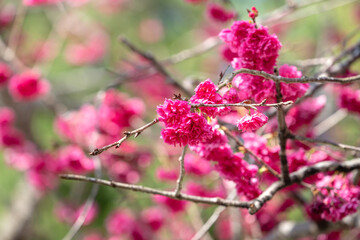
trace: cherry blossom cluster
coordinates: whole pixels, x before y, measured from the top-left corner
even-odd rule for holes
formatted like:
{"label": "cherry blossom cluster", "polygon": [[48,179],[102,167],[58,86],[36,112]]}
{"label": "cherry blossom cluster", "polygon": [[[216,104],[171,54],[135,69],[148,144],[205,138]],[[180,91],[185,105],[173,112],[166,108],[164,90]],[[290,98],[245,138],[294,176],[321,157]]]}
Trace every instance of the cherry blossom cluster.
{"label": "cherry blossom cluster", "polygon": [[[262,26],[256,27],[256,25],[247,21],[237,21],[232,24],[231,29],[226,29],[220,32],[219,36],[227,45],[229,49],[226,54],[226,58],[233,57],[231,63],[234,69],[238,69],[245,68],[264,71],[273,74],[281,44],[276,35],[270,35],[267,28]],[[234,78],[232,84],[238,91],[232,90],[231,95],[238,95],[231,97],[241,101],[249,99],[254,99],[257,103],[265,99],[269,102],[276,102],[276,85],[274,81],[267,80],[262,77],[245,74],[239,74]],[[308,84],[290,83],[292,84],[280,83],[283,101],[293,101],[304,95],[309,86]],[[301,77],[301,72],[297,71],[297,67],[284,65],[279,68],[280,76],[295,78]]]}

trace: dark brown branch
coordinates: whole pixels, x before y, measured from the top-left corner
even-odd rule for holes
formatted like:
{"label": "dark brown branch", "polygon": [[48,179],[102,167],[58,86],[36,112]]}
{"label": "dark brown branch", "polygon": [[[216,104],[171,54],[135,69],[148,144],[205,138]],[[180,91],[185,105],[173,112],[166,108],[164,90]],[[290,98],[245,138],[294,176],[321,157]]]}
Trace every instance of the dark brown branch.
{"label": "dark brown branch", "polygon": [[[286,150],[286,144],[288,136],[288,130],[285,119],[285,114],[284,110],[282,106],[278,106],[277,109],[279,132],[278,139],[279,137],[280,150],[279,154],[281,167],[281,173],[282,179],[284,183],[289,183],[290,180],[289,175],[288,163],[287,159]],[[275,81],[276,87],[276,95],[277,101],[278,103],[282,101],[281,87],[279,81]]]}
{"label": "dark brown branch", "polygon": [[59,176],[63,179],[81,181],[94,183],[116,188],[124,189],[132,191],[165,196],[171,198],[179,200],[185,200],[200,203],[230,207],[248,208],[250,214],[254,214],[261,209],[261,208],[267,201],[271,200],[276,193],[282,189],[295,183],[300,183],[306,178],[320,172],[332,172],[336,171],[345,173],[360,168],[360,158],[355,159],[344,162],[327,161],[321,162],[311,166],[305,166],[290,174],[290,181],[286,183],[282,181],[277,181],[267,188],[260,196],[253,200],[247,202],[217,198],[201,197],[180,193],[177,197],[173,191],[166,191],[142,186],[123,183],[107,180],[84,176],[71,174],[62,174]]}
{"label": "dark brown branch", "polygon": [[113,143],[105,146],[101,148],[97,148],[89,154],[93,156],[100,154],[105,151],[113,147],[119,148],[122,143],[127,140],[130,136],[134,135],[134,137],[136,137],[141,134],[144,130],[159,122],[159,121],[157,118],[155,119],[149,123],[135,130],[128,132],[124,132],[124,134],[125,136],[116,142]]}
{"label": "dark brown branch", "polygon": [[192,93],[181,85],[175,78],[170,75],[170,74],[165,68],[151,53],[143,51],[138,48],[129,41],[124,37],[119,37],[120,41],[127,47],[132,51],[138,54],[148,60],[153,65],[156,70],[164,76],[165,76],[167,80],[169,83],[177,88],[187,95],[191,97]]}
{"label": "dark brown branch", "polygon": [[318,139],[309,138],[292,134],[289,134],[289,138],[296,140],[307,142],[315,143],[324,144],[339,148],[344,150],[348,150],[353,151],[360,152],[360,147],[353,146],[339,143],[333,142],[328,140]]}
{"label": "dark brown branch", "polygon": [[174,192],[175,196],[180,196],[180,195],[182,188],[182,184],[184,177],[185,174],[184,159],[187,148],[185,145],[182,151],[181,156],[179,158],[180,168],[180,172],[179,176],[177,180],[177,183],[176,188]]}
{"label": "dark brown branch", "polygon": [[89,182],[103,185],[115,188],[125,189],[131,191],[140,192],[157,195],[160,195],[179,200],[185,200],[198,203],[202,203],[214,205],[219,205],[231,207],[249,208],[250,204],[248,202],[244,202],[232,200],[228,200],[216,197],[212,198],[206,197],[202,197],[190,195],[184,193],[180,193],[177,197],[173,191],[168,191],[160,190],[139,185],[135,185],[123,183],[107,180],[90,177],[78,175],[70,174],[61,174],[60,177],[64,179]]}

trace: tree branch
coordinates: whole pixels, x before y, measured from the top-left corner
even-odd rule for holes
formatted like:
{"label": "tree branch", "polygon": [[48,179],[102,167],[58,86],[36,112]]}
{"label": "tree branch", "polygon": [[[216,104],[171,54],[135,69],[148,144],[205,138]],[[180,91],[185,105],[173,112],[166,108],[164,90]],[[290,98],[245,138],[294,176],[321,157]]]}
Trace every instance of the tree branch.
{"label": "tree branch", "polygon": [[173,78],[165,68],[151,53],[142,51],[134,45],[128,40],[124,37],[119,37],[120,41],[127,47],[132,51],[138,54],[148,60],[153,65],[156,70],[166,77],[166,78],[169,83],[177,88],[187,95],[191,97],[192,93],[181,85],[178,81]]}
{"label": "tree branch", "polygon": [[202,203],[230,207],[247,208],[250,214],[254,214],[261,209],[261,207],[275,195],[280,190],[295,183],[299,183],[308,177],[321,172],[332,172],[336,171],[345,173],[360,168],[360,158],[355,159],[340,163],[332,161],[324,161],[311,166],[305,166],[290,174],[290,180],[288,184],[282,181],[278,181],[269,186],[260,196],[253,200],[247,202],[217,198],[201,197],[180,193],[177,197],[173,191],[166,191],[147,187],[139,185],[134,185],[107,180],[84,176],[71,174],[59,174],[60,178],[70,180],[82,181],[94,183],[116,188],[124,189],[132,191],[164,196],[179,200],[185,200],[197,203]]}
{"label": "tree branch", "polygon": [[266,104],[266,99],[261,102],[262,103],[258,103],[250,104],[245,102],[237,103],[233,103],[215,104],[208,104],[200,103],[194,104],[189,102],[189,105],[193,107],[227,107],[231,106],[238,107],[246,107],[251,108],[255,110],[257,106],[276,107],[280,106],[293,104],[293,102],[291,101],[275,103],[270,104]]}
{"label": "tree branch", "polygon": [[316,77],[310,77],[304,76],[300,78],[289,78],[275,75],[267,73],[263,71],[254,70],[250,69],[243,68],[233,72],[229,78],[228,78],[221,84],[217,87],[220,89],[224,87],[230,82],[231,82],[236,75],[241,74],[249,74],[263,77],[267,79],[270,79],[276,82],[295,83],[304,83],[317,82],[324,83],[328,82],[335,83],[349,83],[353,82],[358,81],[360,80],[360,75],[350,77],[340,78],[324,76]]}
{"label": "tree branch", "polygon": [[128,132],[124,132],[124,134],[125,136],[116,142],[113,143],[105,146],[101,148],[97,148],[93,151],[89,153],[90,155],[94,156],[100,154],[105,151],[113,147],[119,148],[122,143],[127,140],[130,136],[134,135],[135,138],[139,135],[146,129],[159,122],[159,121],[156,117],[154,120],[147,124],[135,130]]}
{"label": "tree branch", "polygon": [[290,133],[289,136],[289,138],[300,141],[307,142],[315,143],[324,144],[339,148],[345,150],[349,150],[353,151],[360,152],[360,147],[353,146],[339,143],[334,142],[327,140],[320,139],[314,138],[316,139],[295,135]]}
{"label": "tree branch", "polygon": [[182,189],[182,184],[184,177],[185,174],[184,159],[187,148],[185,145],[182,151],[181,156],[179,158],[180,168],[180,172],[179,176],[177,180],[177,183],[176,188],[174,192],[175,196],[179,197]]}
{"label": "tree branch", "polygon": [[254,214],[268,201],[279,191],[284,188],[294,183],[299,183],[306,178],[320,172],[331,172],[335,171],[344,172],[349,172],[356,169],[360,168],[360,158],[340,163],[332,161],[326,161],[315,164],[315,165],[303,167],[296,171],[290,174],[290,182],[287,184],[282,181],[278,181],[274,183],[269,187],[257,198],[253,200],[250,206],[249,210],[250,214]]}

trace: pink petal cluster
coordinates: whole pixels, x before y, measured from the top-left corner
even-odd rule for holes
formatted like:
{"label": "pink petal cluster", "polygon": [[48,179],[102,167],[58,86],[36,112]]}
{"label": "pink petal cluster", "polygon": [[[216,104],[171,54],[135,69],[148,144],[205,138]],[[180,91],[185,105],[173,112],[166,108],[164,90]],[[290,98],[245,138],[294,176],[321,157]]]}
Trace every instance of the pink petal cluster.
{"label": "pink petal cluster", "polygon": [[228,11],[218,4],[217,4],[212,3],[208,5],[206,11],[208,17],[213,20],[220,22],[226,22],[232,19],[236,16],[235,12],[231,11]]}
{"label": "pink petal cluster", "polygon": [[176,145],[183,146],[190,144],[194,145],[200,142],[201,140],[210,138],[212,134],[212,128],[207,122],[205,118],[196,113],[190,112],[190,107],[186,101],[166,99],[163,105],[158,106],[157,110],[159,117],[159,121],[164,122],[166,127],[160,132],[165,143],[176,146]]}
{"label": "pink petal cluster", "polygon": [[[223,99],[221,95],[217,93],[217,88],[215,84],[209,79],[207,79],[207,80],[199,84],[195,89],[195,95],[192,96],[189,101],[194,104],[204,103],[205,104],[220,104],[224,103]],[[220,114],[228,112],[230,109],[227,107],[199,107],[199,108],[204,116],[208,116],[213,118]]]}
{"label": "pink petal cluster", "polygon": [[316,183],[316,186],[319,191],[312,204],[309,209],[310,214],[314,217],[319,216],[324,220],[336,222],[348,215],[356,212],[360,202],[360,191],[359,187],[352,185],[351,180],[347,177],[339,175],[334,176],[325,176],[323,179]]}
{"label": "pink petal cluster", "polygon": [[35,160],[33,164],[30,169],[29,168],[27,172],[27,177],[30,183],[35,186],[39,190],[43,192],[56,187],[58,181],[58,177],[57,175],[61,172],[58,163],[57,159],[47,153],[39,153],[35,155]]}
{"label": "pink petal cluster", "polygon": [[[245,68],[264,71],[272,74],[277,59],[281,44],[275,35],[270,35],[266,27],[261,26],[255,29],[255,25],[246,21],[235,21],[230,29],[225,29],[220,32],[219,36],[229,47],[232,52],[238,55],[232,62],[232,66],[236,69]],[[275,84],[273,81],[265,80],[264,78],[247,74],[238,74],[233,81],[233,85],[241,91],[247,94],[243,100],[252,98],[257,102],[266,99],[271,102],[276,101]]]}
{"label": "pink petal cluster", "polygon": [[3,84],[4,86],[10,78],[12,74],[12,72],[7,64],[6,64],[2,62],[0,62],[0,88]]}
{"label": "pink petal cluster", "polygon": [[188,194],[203,197],[219,197],[221,198],[226,197],[225,192],[221,189],[210,189],[206,188],[202,185],[194,182],[191,182],[187,183],[185,192]]}
{"label": "pink petal cluster", "polygon": [[141,214],[141,217],[142,221],[150,227],[155,232],[161,229],[165,222],[165,215],[162,209],[163,208],[157,207],[146,208]]}
{"label": "pink petal cluster", "polygon": [[50,87],[49,83],[45,80],[41,79],[40,75],[34,72],[25,72],[14,76],[10,79],[9,86],[9,91],[13,98],[19,101],[29,101],[37,99],[48,93]]}
{"label": "pink petal cluster", "polygon": [[242,131],[255,131],[267,123],[268,119],[269,118],[265,115],[259,112],[257,112],[251,115],[246,115],[239,119],[237,123],[237,127]]}
{"label": "pink petal cluster", "polygon": [[338,100],[338,104],[340,108],[343,108],[351,112],[355,113],[360,114],[360,90],[353,90],[352,88],[348,87],[343,87],[338,89],[340,89],[340,92]]}
{"label": "pink petal cluster", "polygon": [[108,217],[106,221],[106,227],[107,231],[110,235],[117,236],[125,236],[130,234],[134,231],[136,223],[136,219],[135,218],[130,211],[124,210],[119,209],[111,213]]}
{"label": "pink petal cluster", "polygon": [[69,112],[61,116],[58,116],[55,122],[55,126],[54,127],[57,132],[64,138],[82,146],[90,146],[92,143],[91,136],[96,129],[97,123],[97,114],[96,110],[93,106],[89,105],[84,105],[77,111]]}
{"label": "pink petal cluster", "polygon": [[115,90],[108,90],[105,94],[103,98],[102,102],[98,110],[98,116],[99,126],[102,131],[107,134],[113,136],[118,136],[123,132],[125,128],[130,127],[133,119],[140,116],[144,113],[144,104],[140,99],[134,98],[129,99],[124,95],[120,93]]}
{"label": "pink petal cluster", "polygon": [[176,181],[178,177],[178,171],[176,170],[166,170],[162,168],[158,168],[156,171],[156,175],[157,179],[158,179],[162,181]]}
{"label": "pink petal cluster", "polygon": [[6,28],[6,27],[10,26],[10,25],[13,21],[15,17],[16,13],[16,9],[15,5],[11,3],[6,3],[8,4],[4,4],[0,10],[0,29]]}
{"label": "pink petal cluster", "polygon": [[76,66],[88,64],[95,63],[102,59],[105,55],[107,48],[108,42],[108,38],[105,33],[98,32],[93,34],[88,37],[85,43],[71,44],[66,48],[65,53],[66,60],[71,64]]}
{"label": "pink petal cluster", "polygon": [[304,101],[300,104],[290,110],[286,116],[285,120],[290,130],[294,132],[297,131],[304,126],[309,125],[319,114],[324,108],[326,103],[326,99],[325,95],[321,95],[321,96],[314,98],[310,98]]}
{"label": "pink petal cluster", "polygon": [[178,200],[160,195],[154,195],[153,198],[153,200],[157,203],[165,205],[170,211],[174,213],[178,213],[184,211],[188,203],[187,201],[182,200]]}
{"label": "pink petal cluster", "polygon": [[186,0],[184,1],[192,4],[196,4],[201,3],[207,1],[205,0]]}
{"label": "pink petal cluster", "polygon": [[[309,87],[309,84],[305,83],[280,83],[282,96],[283,96],[283,101],[294,101],[305,94]],[[302,77],[302,73],[300,71],[299,72],[295,66],[292,66],[285,64],[279,68],[279,72],[280,76],[290,78],[300,78]]]}
{"label": "pink petal cluster", "polygon": [[64,171],[68,171],[73,173],[82,174],[87,173],[93,170],[94,168],[94,164],[92,160],[85,155],[83,151],[79,146],[73,145],[69,145],[59,150],[58,156],[59,160],[61,166]]}
{"label": "pink petal cluster", "polygon": [[9,108],[0,108],[0,147],[15,147],[22,146],[24,142],[24,138],[22,133],[17,130],[14,126],[14,120],[15,116],[13,111]]}
{"label": "pink petal cluster", "polygon": [[190,149],[194,151],[207,160],[216,162],[215,168],[221,175],[223,177],[228,180],[233,181],[236,185],[237,190],[239,194],[244,194],[247,199],[252,199],[258,196],[261,192],[259,186],[259,182],[257,176],[258,169],[256,165],[250,164],[243,160],[241,154],[233,154],[232,150],[225,135],[218,130],[214,129],[213,137],[194,146],[190,146]]}
{"label": "pink petal cluster", "polygon": [[33,6],[42,5],[51,4],[55,4],[62,1],[63,0],[23,0],[23,4],[26,6]]}
{"label": "pink petal cluster", "polygon": [[209,174],[213,169],[213,168],[209,162],[202,158],[200,158],[192,154],[186,154],[185,157],[184,161],[184,165],[186,173],[191,174],[193,174],[197,176],[205,176]]}

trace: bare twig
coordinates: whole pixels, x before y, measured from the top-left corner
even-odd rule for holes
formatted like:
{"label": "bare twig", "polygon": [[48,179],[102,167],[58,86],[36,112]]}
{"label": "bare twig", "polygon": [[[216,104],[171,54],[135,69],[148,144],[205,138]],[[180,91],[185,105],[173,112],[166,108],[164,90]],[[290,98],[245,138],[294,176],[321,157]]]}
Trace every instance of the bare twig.
{"label": "bare twig", "polygon": [[331,115],[314,127],[314,131],[317,137],[323,134],[333,127],[341,121],[347,116],[347,111],[343,109],[340,109]]}
{"label": "bare twig", "polygon": [[226,107],[230,106],[239,107],[246,107],[251,108],[256,110],[256,107],[261,106],[272,107],[276,107],[284,105],[289,105],[294,103],[291,101],[275,103],[270,104],[266,104],[266,99],[261,102],[262,103],[258,103],[250,104],[245,102],[237,103],[232,103],[216,104],[212,104],[196,103],[198,104],[189,103],[190,106],[195,107]]}
{"label": "bare twig", "polygon": [[180,195],[182,188],[182,184],[184,177],[185,174],[184,159],[187,148],[185,145],[182,151],[180,158],[179,156],[180,169],[179,178],[178,176],[176,188],[174,192],[175,196],[180,196]]}
{"label": "bare twig", "polygon": [[141,50],[134,45],[128,40],[124,37],[120,37],[120,41],[132,51],[138,54],[148,60],[155,67],[158,72],[165,76],[168,82],[186,94],[186,95],[191,96],[192,94],[190,91],[185,88],[173,77],[172,77],[162,64],[151,54],[149,52],[145,52]]}
{"label": "bare twig", "polygon": [[190,195],[181,192],[179,196],[175,195],[174,191],[168,191],[151,188],[143,186],[123,183],[107,180],[84,176],[71,174],[61,174],[60,177],[64,179],[89,182],[103,185],[115,188],[119,188],[137,192],[141,192],[150,194],[166,196],[167,197],[180,200],[185,200],[197,203],[202,203],[214,205],[220,205],[230,207],[234,207],[247,208],[251,205],[247,202],[244,202],[224,199],[216,197],[212,198],[208,197],[202,197]]}
{"label": "bare twig", "polygon": [[322,139],[306,138],[308,137],[298,136],[293,134],[289,134],[289,138],[301,141],[315,143],[324,144],[339,148],[344,150],[348,150],[353,151],[360,152],[360,147],[353,146],[344,144],[338,143],[331,141]]}
{"label": "bare twig", "polygon": [[105,151],[113,147],[119,148],[122,143],[127,140],[130,136],[134,135],[134,137],[137,137],[139,135],[146,129],[157,123],[158,123],[159,120],[157,118],[155,119],[149,123],[135,130],[128,132],[124,132],[124,134],[125,136],[116,142],[113,143],[105,146],[101,148],[97,148],[89,154],[93,156],[100,154]]}
{"label": "bare twig", "polygon": [[190,58],[197,56],[206,52],[221,44],[222,42],[218,36],[214,36],[206,39],[198,45],[192,48],[188,49],[186,49],[167,58],[161,61],[161,63],[166,65],[171,64],[175,64],[183,61]]}

